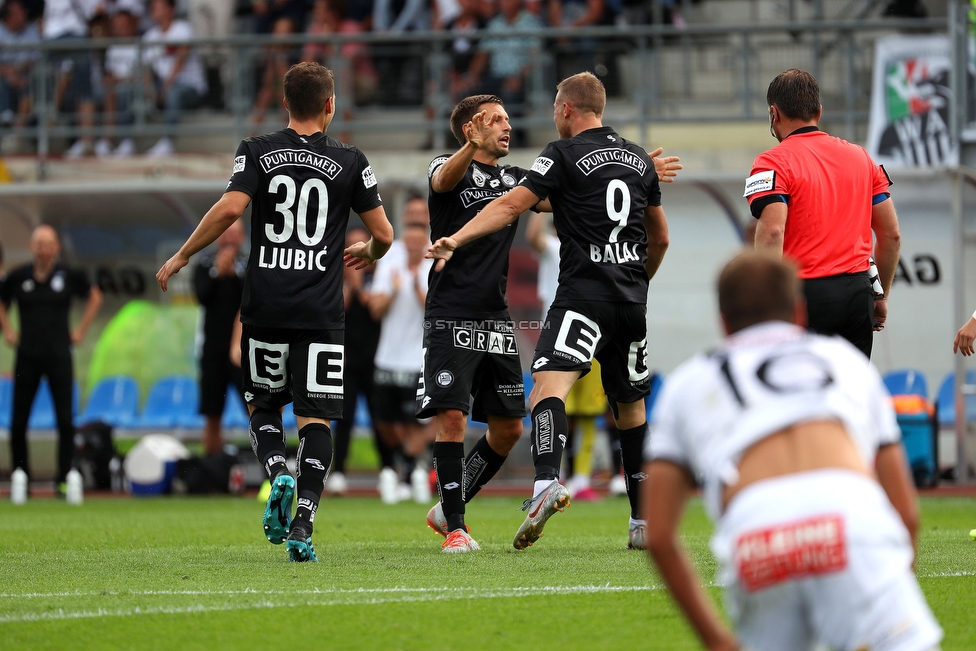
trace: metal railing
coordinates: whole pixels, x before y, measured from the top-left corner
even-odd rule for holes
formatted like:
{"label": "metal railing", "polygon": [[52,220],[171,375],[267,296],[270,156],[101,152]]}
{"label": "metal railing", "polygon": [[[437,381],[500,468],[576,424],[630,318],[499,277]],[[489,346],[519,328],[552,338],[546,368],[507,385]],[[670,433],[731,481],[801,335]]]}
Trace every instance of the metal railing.
{"label": "metal railing", "polygon": [[[899,31],[945,33],[946,19],[915,20],[819,21],[801,24],[720,26],[691,25],[683,29],[660,25],[574,29],[542,29],[518,32],[518,36],[538,43],[531,48],[523,95],[510,109],[516,129],[550,128],[554,88],[558,79],[585,68],[602,76],[611,97],[609,108],[615,126],[636,126],[645,143],[648,127],[655,122],[691,122],[763,119],[766,114],[765,87],[774,75],[790,66],[807,69],[819,79],[826,119],[840,136],[858,140],[867,119],[875,39]],[[349,135],[353,141],[361,134],[424,132],[429,146],[444,147],[447,118],[456,99],[450,90],[451,45],[458,35],[441,31],[398,34],[247,36],[189,41],[204,60],[211,85],[203,108],[185,110],[172,132],[191,150],[195,140],[218,134],[236,139],[274,127],[253,123],[255,97],[259,90],[261,68],[274,56],[295,60],[304,44],[330,45],[334,53],[323,61],[336,71],[339,111],[329,132]],[[21,137],[21,153],[33,152],[42,158],[57,152],[76,137],[157,137],[170,132],[154,100],[149,67],[142,55],[154,45],[135,39],[94,39],[67,43],[59,41],[7,48],[37,52],[31,71],[31,106],[25,127],[0,126],[0,135]],[[70,108],[70,95],[55,101],[59,77],[65,73],[61,62],[71,53],[85,53],[100,70],[107,48],[121,45],[137,47],[129,115],[109,116],[99,107],[92,125],[79,124],[79,114]],[[342,57],[342,46],[351,43],[367,48],[370,65],[378,72],[372,90],[358,60]],[[482,31],[465,34],[465,38],[482,41],[499,35]]]}

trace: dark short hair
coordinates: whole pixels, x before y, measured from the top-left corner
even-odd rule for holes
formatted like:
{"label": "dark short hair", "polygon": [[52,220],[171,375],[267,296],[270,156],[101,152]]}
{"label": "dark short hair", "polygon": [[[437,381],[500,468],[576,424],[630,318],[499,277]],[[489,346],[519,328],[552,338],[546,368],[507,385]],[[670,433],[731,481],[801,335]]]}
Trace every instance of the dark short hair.
{"label": "dark short hair", "polygon": [[557,85],[557,96],[561,96],[562,100],[570,104],[579,111],[591,112],[598,117],[602,117],[606,103],[606,90],[601,80],[590,72],[581,72],[565,79]]}
{"label": "dark short hair", "polygon": [[807,121],[816,119],[820,111],[821,105],[819,87],[816,80],[810,73],[794,68],[782,73],[772,80],[767,91],[767,102],[768,106],[776,105],[785,116],[792,119]]}
{"label": "dark short hair", "polygon": [[801,283],[795,266],[791,262],[778,259],[767,253],[747,251],[735,257],[723,268],[718,280],[718,290],[719,308],[729,329],[733,333],[753,325],[768,321],[793,321],[795,306],[801,295]]}
{"label": "dark short hair", "polygon": [[333,97],[335,88],[333,72],[320,64],[313,62],[303,62],[294,65],[285,73],[283,80],[283,90],[289,113],[292,118],[301,121],[312,119],[322,113],[328,100]]}
{"label": "dark short hair", "polygon": [[504,106],[503,100],[496,95],[484,94],[467,97],[461,100],[454,109],[450,117],[450,127],[452,133],[461,145],[465,145],[466,139],[462,130],[463,125],[470,121],[475,114],[479,112],[479,107],[484,104],[497,104],[500,106]]}

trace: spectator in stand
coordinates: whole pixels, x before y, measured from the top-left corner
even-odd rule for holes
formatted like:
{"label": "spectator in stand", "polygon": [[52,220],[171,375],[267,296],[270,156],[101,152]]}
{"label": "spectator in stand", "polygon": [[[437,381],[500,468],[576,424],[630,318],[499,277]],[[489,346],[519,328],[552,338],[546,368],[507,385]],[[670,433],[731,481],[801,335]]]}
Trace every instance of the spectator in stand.
{"label": "spectator in stand", "polygon": [[8,46],[33,44],[40,41],[40,35],[36,25],[29,20],[26,8],[20,0],[6,0],[0,8],[0,129],[13,128],[12,132],[4,137],[0,149],[0,153],[12,153],[18,149],[17,132],[25,126],[31,110],[30,77],[31,69],[38,57],[37,51],[27,50],[8,50]]}
{"label": "spectator in stand", "polygon": [[447,25],[446,29],[456,36],[451,43],[451,56],[452,64],[449,70],[451,101],[455,102],[462,97],[476,93],[480,87],[482,74],[485,70],[488,57],[486,52],[479,49],[478,40],[470,36],[473,32],[485,29],[486,23],[480,15],[478,0],[459,0],[461,13]]}
{"label": "spectator in stand", "polygon": [[[328,66],[336,72],[337,82],[344,86],[338,96],[344,98],[343,119],[351,119],[350,105],[353,98],[357,104],[368,103],[375,94],[379,83],[377,73],[369,56],[366,44],[351,42],[342,44],[338,49],[333,44],[309,42],[305,46],[302,53],[302,61],[314,61]],[[309,36],[339,34],[358,34],[363,32],[362,23],[346,15],[346,3],[342,0],[315,0],[306,32]]]}
{"label": "spectator in stand", "polygon": [[275,33],[278,22],[283,18],[289,20],[294,31],[304,31],[306,12],[306,3],[302,0],[253,0],[252,5],[255,16],[255,32],[259,34]]}
{"label": "spectator in stand", "polygon": [[[604,0],[547,0],[547,8],[549,23],[552,27],[568,27],[577,28],[594,27],[603,24],[606,5]],[[557,78],[565,78],[581,71],[591,71],[595,69],[596,61],[596,42],[591,38],[568,39],[560,38],[557,43],[562,53],[557,58]]]}
{"label": "spectator in stand", "polygon": [[[533,53],[540,50],[542,46],[541,39],[524,35],[522,32],[538,29],[543,26],[541,19],[523,7],[523,0],[498,0],[500,13],[488,22],[486,31],[500,36],[484,39],[480,47],[488,56],[487,73],[482,85],[483,92],[501,97],[512,117],[522,116],[524,110],[526,81],[531,71]],[[511,147],[525,146],[526,141],[525,131],[521,129],[513,129]]]}
{"label": "spectator in stand", "polygon": [[[77,114],[82,136],[65,152],[68,158],[78,158],[93,151],[92,129],[94,125],[95,105],[91,77],[92,56],[90,50],[57,50],[50,53],[52,68],[57,71],[55,79],[54,100],[56,109],[65,111],[69,108]],[[88,22],[96,15],[97,7],[95,0],[45,0],[41,36],[45,41],[80,42],[88,39]]]}
{"label": "spectator in stand", "polygon": [[[386,82],[379,95],[386,101],[395,104],[420,105],[423,100],[423,59],[415,56],[408,56],[404,49],[404,45],[395,43],[388,46],[377,46],[374,60],[381,82]],[[373,5],[372,28],[373,32],[396,34],[412,31],[420,31],[429,29],[430,23],[426,0],[375,0]]]}
{"label": "spectator in stand", "polygon": [[[253,133],[258,133],[258,128],[263,121],[265,113],[269,107],[276,112],[279,123],[287,124],[287,113],[283,105],[283,95],[282,82],[284,75],[291,66],[296,63],[297,53],[295,46],[285,44],[281,45],[270,45],[264,48],[263,55],[264,68],[262,74],[261,86],[255,99],[255,105],[251,120]],[[291,18],[282,15],[275,21],[271,35],[275,37],[286,37],[295,33],[294,25]]]}
{"label": "spectator in stand", "polygon": [[367,32],[372,30],[372,23],[374,7],[374,0],[347,0],[345,8],[345,14],[346,18],[358,24],[361,31]]}
{"label": "spectator in stand", "polygon": [[[137,83],[136,68],[140,49],[134,43],[125,45],[113,45],[106,49],[103,80],[104,100],[104,119],[108,134],[95,143],[95,154],[100,157],[111,155],[121,157],[132,156],[136,151],[133,138],[125,136],[113,150],[111,139],[116,125],[129,126],[134,123],[132,104]],[[142,3],[137,0],[117,0],[112,9],[111,29],[113,38],[134,38],[139,35],[138,26],[144,12]]]}
{"label": "spectator in stand", "polygon": [[461,14],[460,0],[433,0],[431,7],[431,25],[433,30],[437,31],[441,31],[456,18]]}
{"label": "spectator in stand", "polygon": [[[201,105],[207,90],[206,74],[201,59],[191,47],[184,45],[162,45],[145,49],[144,54],[152,69],[157,91],[157,98],[165,109],[167,132],[146,154],[155,157],[163,157],[176,153],[172,139],[174,127],[179,123],[181,110],[195,108]],[[175,18],[175,0],[150,0],[150,13],[154,26],[145,33],[143,40],[148,43],[186,42],[193,39],[193,29],[188,21]]]}

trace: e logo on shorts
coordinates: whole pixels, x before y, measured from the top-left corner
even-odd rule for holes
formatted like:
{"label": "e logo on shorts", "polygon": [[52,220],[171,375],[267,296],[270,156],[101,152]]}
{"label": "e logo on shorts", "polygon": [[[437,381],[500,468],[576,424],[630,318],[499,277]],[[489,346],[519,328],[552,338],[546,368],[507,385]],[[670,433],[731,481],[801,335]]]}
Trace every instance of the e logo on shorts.
{"label": "e logo on shorts", "polygon": [[602,336],[602,331],[596,322],[577,312],[567,310],[562,319],[554,348],[575,358],[584,363],[592,360],[598,343]]}
{"label": "e logo on shorts", "polygon": [[286,364],[289,357],[289,345],[268,343],[250,339],[248,343],[249,355],[249,364],[252,384],[267,386],[271,389],[279,389],[285,387],[287,379]]}
{"label": "e logo on shorts", "polygon": [[309,345],[306,387],[309,393],[325,393],[329,394],[342,393],[343,385],[344,346],[340,344],[332,344],[314,343]]}
{"label": "e logo on shorts", "polygon": [[646,338],[640,341],[632,342],[629,348],[628,359],[628,378],[631,383],[638,383],[646,381],[649,376],[649,371],[647,365],[647,355]]}

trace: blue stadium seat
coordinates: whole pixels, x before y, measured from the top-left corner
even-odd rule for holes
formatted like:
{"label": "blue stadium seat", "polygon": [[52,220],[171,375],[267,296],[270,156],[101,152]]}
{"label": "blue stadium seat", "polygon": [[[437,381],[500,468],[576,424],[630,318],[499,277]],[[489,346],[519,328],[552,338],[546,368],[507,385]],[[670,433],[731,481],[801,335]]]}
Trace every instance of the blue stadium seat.
{"label": "blue stadium seat", "polygon": [[367,402],[364,396],[360,395],[357,402],[356,411],[354,417],[354,426],[356,427],[368,429],[372,427],[370,414]]}
{"label": "blue stadium seat", "polygon": [[919,395],[928,400],[928,395],[927,381],[925,376],[920,370],[912,369],[902,369],[892,371],[884,375],[883,379],[888,392],[892,395]]}
{"label": "blue stadium seat", "polygon": [[28,423],[28,429],[54,429],[56,426],[56,418],[52,395],[46,377],[41,382],[33,403]]}
{"label": "blue stadium seat", "polygon": [[229,385],[227,391],[227,396],[221,423],[224,429],[247,429],[249,425],[249,420],[247,408],[237,390],[233,385]]}
{"label": "blue stadium seat", "polygon": [[297,429],[297,419],[294,413],[294,403],[289,403],[283,408],[282,415],[282,424],[286,431],[293,431]]}
{"label": "blue stadium seat", "polygon": [[659,396],[664,383],[664,376],[655,372],[650,379],[650,395],[645,399],[647,412],[647,421],[651,422],[654,407]]}
{"label": "blue stadium seat", "polygon": [[[941,428],[954,428],[955,424],[954,373],[950,372],[943,381],[936,398],[937,420]],[[965,406],[966,418],[968,422],[976,421],[976,394],[965,395]],[[976,385],[976,370],[967,370],[965,384]]]}
{"label": "blue stadium seat", "polygon": [[196,381],[190,376],[167,376],[156,381],[149,390],[143,411],[130,425],[134,427],[145,428],[202,427],[203,418],[197,414],[198,404],[198,390]]}
{"label": "blue stadium seat", "polygon": [[0,428],[8,429],[10,425],[11,417],[13,389],[13,379],[9,376],[0,377]]}
{"label": "blue stadium seat", "polygon": [[132,376],[109,376],[97,382],[89,397],[84,409],[77,419],[81,423],[101,421],[117,427],[131,422],[137,415],[139,403],[139,390],[137,382]]}

